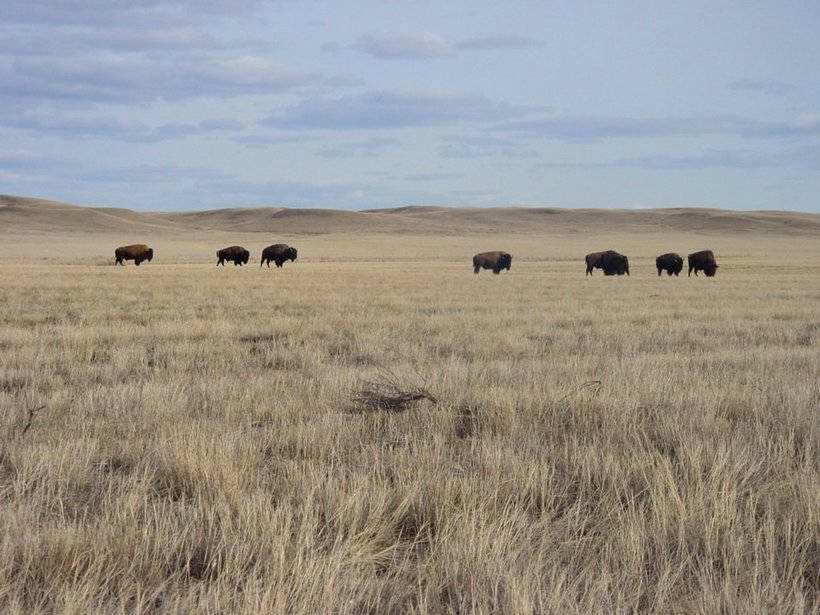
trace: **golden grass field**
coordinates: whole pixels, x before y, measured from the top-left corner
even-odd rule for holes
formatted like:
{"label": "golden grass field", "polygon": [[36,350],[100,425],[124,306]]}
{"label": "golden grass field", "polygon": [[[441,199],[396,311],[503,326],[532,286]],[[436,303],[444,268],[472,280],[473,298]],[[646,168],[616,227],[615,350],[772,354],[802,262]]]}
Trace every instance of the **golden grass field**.
{"label": "golden grass field", "polygon": [[[438,233],[389,228],[315,233],[293,227],[283,234],[166,227],[129,233],[121,227],[60,230],[59,219],[39,220],[26,232],[23,214],[0,235],[0,612],[163,613],[185,612],[484,613],[814,613],[820,609],[820,242],[809,218],[780,216],[775,229],[737,213],[739,231],[642,224],[600,214],[587,233],[581,216],[556,230],[543,226],[496,232],[450,221]],[[720,266],[715,278],[657,277],[653,257],[667,251],[687,252],[713,248]],[[584,277],[584,253],[611,247],[630,256],[631,277]],[[501,248],[514,254],[511,272],[472,274],[472,253]],[[279,269],[259,269],[260,249],[280,240],[298,247],[300,259]],[[153,263],[113,267],[113,249],[131,242],[146,242],[157,250]],[[390,380],[409,395],[421,389],[431,396],[395,410],[374,408]],[[252,251],[249,266],[216,268],[215,250],[238,242]]]}

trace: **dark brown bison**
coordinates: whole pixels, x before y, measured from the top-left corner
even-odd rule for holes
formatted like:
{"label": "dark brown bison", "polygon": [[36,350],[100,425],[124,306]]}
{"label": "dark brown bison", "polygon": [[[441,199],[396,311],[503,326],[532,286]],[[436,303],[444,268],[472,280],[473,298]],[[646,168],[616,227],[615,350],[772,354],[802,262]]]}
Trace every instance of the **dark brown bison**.
{"label": "dark brown bison", "polygon": [[235,266],[240,266],[248,263],[250,254],[248,250],[240,246],[231,246],[217,251],[216,254],[218,259],[217,266],[221,265],[224,266],[225,261],[233,262]]}
{"label": "dark brown bison", "polygon": [[678,276],[683,267],[683,260],[681,256],[676,253],[668,253],[660,255],[656,259],[656,265],[659,277],[664,269],[670,277],[673,275]]}
{"label": "dark brown bison", "polygon": [[493,251],[476,254],[473,258],[474,273],[478,274],[481,269],[491,269],[494,274],[499,274],[502,269],[510,270],[511,266],[511,254],[501,251]]}
{"label": "dark brown bison", "polygon": [[115,251],[115,264],[124,265],[124,260],[133,260],[138,267],[142,261],[151,261],[153,257],[153,249],[143,244],[135,244],[117,248]]}
{"label": "dark brown bison", "polygon": [[293,261],[297,260],[297,251],[296,249],[285,244],[276,244],[263,248],[260,267],[264,264],[267,264],[268,268],[270,267],[270,262],[274,261],[277,267],[282,267],[283,263],[288,260]]}
{"label": "dark brown bison", "polygon": [[599,269],[603,269],[603,252],[597,252],[586,255],[585,259],[586,265],[586,275],[592,275],[593,269],[597,268]]}
{"label": "dark brown bison", "polygon": [[603,271],[605,276],[630,274],[629,269],[628,259],[626,256],[611,250],[609,250],[602,253],[601,262]]}
{"label": "dark brown bison", "polygon": [[716,263],[714,255],[711,250],[702,250],[688,255],[688,276],[694,271],[696,276],[697,276],[698,271],[703,271],[707,277],[713,277],[715,274],[718,267]]}

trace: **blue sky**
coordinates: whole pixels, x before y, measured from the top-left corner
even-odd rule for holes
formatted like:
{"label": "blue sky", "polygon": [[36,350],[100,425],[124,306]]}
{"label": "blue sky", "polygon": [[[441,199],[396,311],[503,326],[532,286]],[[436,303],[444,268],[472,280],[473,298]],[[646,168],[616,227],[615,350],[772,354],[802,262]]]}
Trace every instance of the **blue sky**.
{"label": "blue sky", "polygon": [[696,206],[820,211],[820,2],[641,1],[363,2],[220,0],[2,0],[0,18],[0,192],[144,210],[172,210],[261,205],[358,209],[416,204],[472,206],[525,205],[616,207]]}

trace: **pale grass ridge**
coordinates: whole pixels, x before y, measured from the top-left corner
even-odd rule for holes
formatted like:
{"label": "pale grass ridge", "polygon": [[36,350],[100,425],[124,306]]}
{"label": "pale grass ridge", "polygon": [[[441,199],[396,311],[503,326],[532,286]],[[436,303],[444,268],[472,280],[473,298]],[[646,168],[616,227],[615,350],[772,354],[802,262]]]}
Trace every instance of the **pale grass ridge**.
{"label": "pale grass ridge", "polygon": [[[215,267],[205,242],[161,243],[154,263],[115,269],[107,240],[59,243],[44,257],[38,237],[4,242],[0,252],[0,607],[3,613],[65,612],[608,613],[811,613],[820,610],[820,392],[818,243],[777,237],[703,239],[683,234],[662,238],[625,234],[611,244],[630,256],[631,278],[584,278],[583,246],[605,247],[595,238],[489,236],[448,240],[393,236],[344,243],[338,236],[297,238],[300,260],[280,271]],[[686,249],[714,248],[721,266],[715,279],[657,278],[653,263],[659,247]],[[471,254],[499,246],[514,254],[513,269],[498,276],[472,274]],[[395,411],[360,405],[374,395],[422,394]],[[216,246],[241,242],[220,235]]]}

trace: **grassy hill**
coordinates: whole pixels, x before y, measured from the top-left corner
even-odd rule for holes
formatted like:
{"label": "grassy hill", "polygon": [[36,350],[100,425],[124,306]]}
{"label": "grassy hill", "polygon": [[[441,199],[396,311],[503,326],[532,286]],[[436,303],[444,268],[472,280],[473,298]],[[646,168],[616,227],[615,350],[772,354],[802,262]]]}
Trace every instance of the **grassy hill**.
{"label": "grassy hill", "polygon": [[820,233],[820,215],[785,211],[736,211],[700,208],[637,209],[578,209],[510,207],[472,208],[429,206],[413,206],[361,211],[272,207],[236,208],[179,212],[138,212],[121,208],[79,206],[41,199],[0,195],[0,230],[14,233],[67,234],[152,232],[159,234],[175,234],[188,231],[269,232],[291,234],[374,233],[438,235],[501,233],[549,234],[571,234],[612,230],[625,233],[689,232],[722,234],[743,234],[810,235]]}

